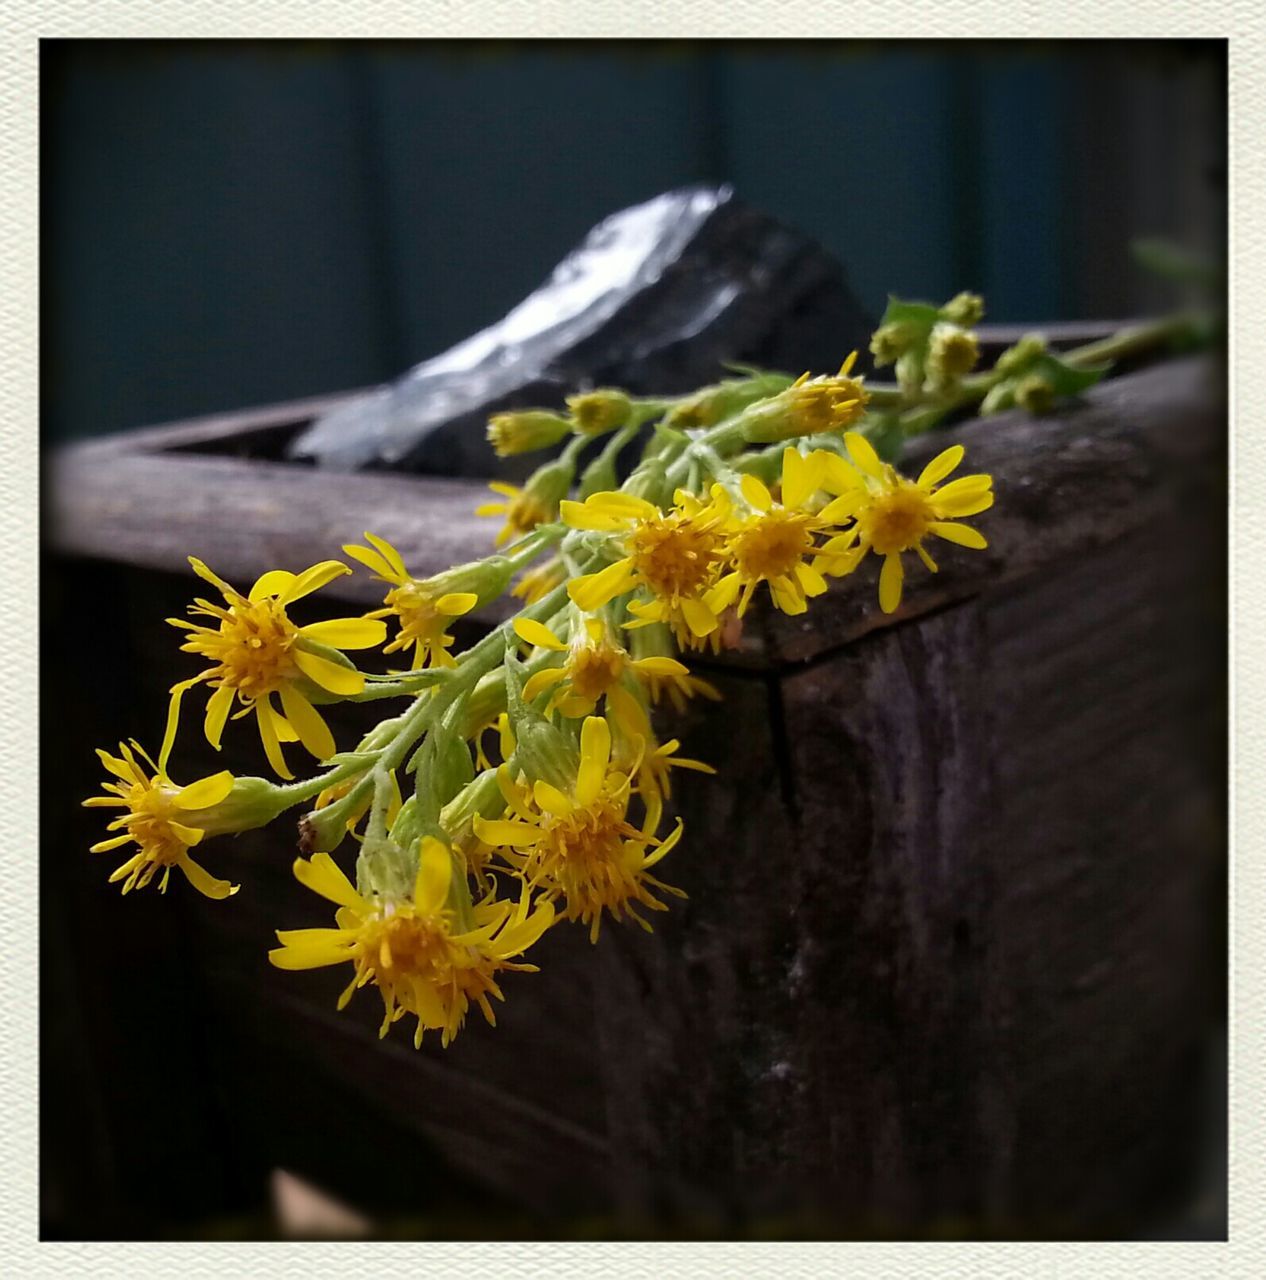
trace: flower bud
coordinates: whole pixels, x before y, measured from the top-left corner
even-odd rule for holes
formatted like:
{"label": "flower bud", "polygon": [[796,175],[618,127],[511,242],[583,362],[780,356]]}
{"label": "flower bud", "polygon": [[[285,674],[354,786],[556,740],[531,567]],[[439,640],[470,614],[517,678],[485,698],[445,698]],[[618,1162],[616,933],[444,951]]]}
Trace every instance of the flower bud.
{"label": "flower bud", "polygon": [[263,827],[280,815],[290,805],[279,789],[265,779],[254,777],[237,777],[228,795],[218,803],[201,810],[188,810],[181,820],[190,826],[204,831],[207,836],[238,833]]}
{"label": "flower bud", "polygon": [[498,414],[490,417],[487,428],[487,437],[498,457],[505,457],[543,449],[559,442],[570,433],[571,426],[568,420],[559,414],[543,410],[525,410]]}
{"label": "flower bud", "polygon": [[913,327],[903,322],[892,322],[881,326],[872,336],[869,349],[875,358],[875,365],[882,366],[892,364],[908,350],[917,337]]}
{"label": "flower bud", "polygon": [[752,404],[775,395],[787,388],[794,380],[790,375],[776,373],[760,373],[744,379],[726,381],[706,387],[678,402],[664,417],[664,425],[677,430],[711,427],[737,414]]}
{"label": "flower bud", "polygon": [[964,329],[970,329],[979,324],[984,315],[984,302],[982,296],[963,290],[940,309],[940,314],[943,319]]}
{"label": "flower bud", "polygon": [[517,764],[531,779],[542,779],[566,791],[575,777],[579,761],[575,745],[561,730],[524,702],[522,694],[525,669],[508,645],[505,662],[508,718],[515,743],[514,757]]}
{"label": "flower bud", "polygon": [[1047,350],[1046,338],[1040,334],[1030,334],[1025,336],[1017,343],[1003,352],[996,361],[995,368],[998,373],[1014,376],[1022,371],[1034,360]]}
{"label": "flower bud", "polygon": [[1015,402],[1035,416],[1039,416],[1049,412],[1054,407],[1055,397],[1054,387],[1049,380],[1040,374],[1035,373],[1026,376],[1019,381],[1015,388]]}
{"label": "flower bud", "polygon": [[942,389],[953,385],[973,368],[979,358],[979,348],[976,335],[955,325],[942,322],[934,326],[931,335],[926,366],[927,381],[933,389]]}
{"label": "flower bud", "polygon": [[567,406],[572,416],[572,425],[579,434],[594,436],[605,434],[625,426],[633,416],[633,400],[622,390],[610,388],[601,388],[596,390],[567,397]]}

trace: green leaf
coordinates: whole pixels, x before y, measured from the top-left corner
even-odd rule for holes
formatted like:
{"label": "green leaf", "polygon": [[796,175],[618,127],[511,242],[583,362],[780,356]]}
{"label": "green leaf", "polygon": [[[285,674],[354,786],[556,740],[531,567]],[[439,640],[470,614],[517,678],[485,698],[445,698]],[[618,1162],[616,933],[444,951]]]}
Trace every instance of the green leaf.
{"label": "green leaf", "polygon": [[1137,263],[1152,274],[1178,283],[1193,284],[1207,288],[1221,288],[1225,279],[1224,269],[1205,258],[1164,238],[1142,238],[1131,241],[1130,252]]}
{"label": "green leaf", "polygon": [[1039,374],[1048,381],[1057,397],[1077,395],[1100,381],[1111,368],[1110,364],[1084,367],[1071,365],[1052,353],[1047,352],[1038,357],[1026,369],[1026,374]]}
{"label": "green leaf", "polygon": [[929,333],[939,318],[939,309],[934,305],[921,302],[904,301],[890,294],[887,307],[880,322],[881,326],[888,324],[906,324],[919,331]]}

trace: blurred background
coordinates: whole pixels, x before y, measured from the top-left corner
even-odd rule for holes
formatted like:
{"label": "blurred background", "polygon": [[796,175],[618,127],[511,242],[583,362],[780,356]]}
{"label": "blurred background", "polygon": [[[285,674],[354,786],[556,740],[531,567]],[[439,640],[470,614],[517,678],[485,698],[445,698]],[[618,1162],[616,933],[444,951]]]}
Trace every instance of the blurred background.
{"label": "blurred background", "polygon": [[380,382],[502,317],[605,215],[687,182],[731,181],[739,197],[817,238],[844,263],[859,300],[877,316],[888,292],[941,300],[966,287],[985,294],[991,322],[1115,319],[1144,314],[1168,296],[1129,260],[1131,238],[1158,235],[1215,256],[1225,240],[1224,46],[1214,43],[600,43],[102,43],[44,43],[43,121],[45,432],[55,441]]}
{"label": "blurred background", "polygon": [[[1120,321],[1168,308],[1173,290],[1131,261],[1130,241],[1155,235],[1216,261],[1226,244],[1225,43],[352,43],[45,42],[42,48],[42,432],[51,447],[168,420],[362,387],[389,379],[503,317],[606,215],[690,182],[731,182],[739,198],[814,237],[843,263],[859,301],[877,317],[889,292],[941,302],[963,288],[984,293],[991,322]],[[582,1214],[570,1200],[587,1175],[555,1194],[547,1159],[490,1183],[477,1169],[498,1146],[503,1115],[579,1170],[601,1166],[591,1138],[606,1122],[596,1083],[602,1046],[547,1059],[558,1104],[512,1112],[494,1074],[556,1025],[578,1042],[587,1012],[561,952],[541,959],[556,979],[508,1006],[495,1040],[472,1028],[442,1061],[472,1089],[452,1117],[438,1050],[376,1041],[373,1000],[333,1014],[339,982],[281,985],[263,959],[272,923],[257,903],[295,904],[289,869],[267,834],[234,843],[235,878],[258,877],[255,911],[222,912],[187,893],[134,895],[121,910],[101,859],[80,852],[100,836],[98,815],[76,807],[100,782],[90,746],[154,732],[179,658],[161,618],[184,610],[189,584],[181,560],[159,571],[81,545],[73,558],[47,557],[42,590],[43,704],[41,960],[42,1232],[46,1238],[270,1238],[277,1235],[520,1236],[617,1232],[598,1190]],[[1007,1220],[996,1231],[1077,1238],[1082,1231],[1211,1239],[1225,1234],[1225,1050],[1219,1023],[1224,892],[1214,810],[1191,843],[1213,867],[1211,893],[1189,909],[1212,933],[1213,1038],[1194,1055],[1186,1119],[1156,1114],[1155,1127],[1196,1125],[1200,1152],[1161,1212],[1144,1218]],[[981,1224],[959,1216],[913,1226],[872,1218],[849,1224],[852,1235],[972,1235]],[[237,761],[200,747],[190,734],[189,777],[226,767],[258,772],[249,742]],[[467,1160],[453,1164],[413,1119],[425,1103]],[[1210,720],[1219,719],[1222,648],[1201,649]],[[1215,801],[1222,781],[1221,738],[1192,765]],[[94,622],[92,658],[83,657],[84,618]],[[1077,687],[1055,691],[1062,710],[1083,694]]]}

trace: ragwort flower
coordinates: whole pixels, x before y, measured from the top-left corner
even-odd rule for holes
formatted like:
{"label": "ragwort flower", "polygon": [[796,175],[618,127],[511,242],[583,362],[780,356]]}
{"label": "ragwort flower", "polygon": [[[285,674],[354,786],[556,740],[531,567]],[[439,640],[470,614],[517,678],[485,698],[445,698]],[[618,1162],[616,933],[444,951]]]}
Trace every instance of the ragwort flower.
{"label": "ragwort flower", "polygon": [[277,931],[280,947],[269,952],[270,963],[281,969],[302,970],[351,962],[356,972],[337,1003],[343,1009],[357,989],[372,983],[378,987],[385,1007],[380,1036],[407,1013],[418,1019],[413,1042],[419,1048],[426,1030],[438,1030],[445,1048],[461,1029],[470,1003],[477,1003],[489,1024],[496,1025],[489,997],[504,1000],[497,979],[500,973],[510,971],[536,972],[536,966],[512,960],[534,944],[555,919],[550,902],[539,902],[533,911],[526,892],[515,909],[509,903],[487,900],[471,908],[470,927],[461,927],[450,901],[454,857],[446,845],[430,836],[422,838],[413,895],[400,901],[359,892],[326,852],[295,861],[294,874],[305,886],[338,906],[335,927]]}
{"label": "ragwort flower", "polygon": [[637,590],[645,597],[631,602],[628,609],[638,619],[627,626],[667,622],[681,647],[695,647],[719,627],[719,612],[708,605],[707,596],[725,562],[725,523],[731,507],[720,488],[707,506],[680,502],[665,513],[649,501],[616,491],[594,494],[583,503],[566,501],[561,504],[562,519],[572,528],[613,532],[622,557],[598,572],[575,578],[568,585],[569,596],[583,611],[592,612],[624,593]]}
{"label": "ragwort flower", "polygon": [[684,895],[650,875],[650,870],[680,841],[682,823],[662,842],[654,834],[662,816],[662,807],[653,797],[646,805],[646,815],[641,829],[628,822],[631,787],[630,775],[611,766],[611,732],[604,718],[588,717],[582,725],[580,764],[569,794],[538,778],[529,789],[512,783],[504,766],[498,771],[512,816],[498,820],[474,819],[474,831],[481,840],[497,848],[531,888],[543,890],[549,899],[561,898],[566,905],[561,917],[588,923],[591,942],[598,939],[604,910],[618,920],[628,915],[649,931],[650,925],[635,909],[639,906],[652,910],[668,909],[651,889]]}
{"label": "ragwort flower", "polygon": [[904,575],[901,554],[913,550],[932,573],[938,568],[922,544],[931,535],[973,549],[984,549],[988,543],[981,533],[956,518],[982,513],[993,504],[992,477],[987,474],[967,475],[939,485],[960,463],[965,453],[961,445],[952,446],[931,459],[914,482],[900,475],[891,465],[881,462],[870,443],[858,433],[847,433],[844,440],[856,470],[839,458],[837,466],[828,468],[826,484],[840,493],[821,513],[824,519],[841,522],[851,516],[856,522],[844,533],[826,542],[818,566],[833,577],[852,571],[869,550],[884,558],[879,581],[879,604],[885,613],[893,613],[900,604]]}
{"label": "ragwort flower", "polygon": [[478,603],[478,594],[471,592],[452,592],[410,575],[398,550],[387,540],[365,532],[368,548],[353,544],[344,545],[343,551],[366,567],[391,586],[384,600],[384,608],[365,615],[372,619],[397,617],[400,629],[396,637],[382,651],[389,654],[412,646],[412,668],[455,665],[449,650],[455,638],[445,630],[453,620],[470,612]]}
{"label": "ragwort flower", "polygon": [[196,825],[198,811],[221,803],[233,788],[234,778],[227,770],[180,788],[166,774],[164,756],[158,766],[133,739],[130,745],[120,742],[118,758],[98,748],[97,755],[114,779],[103,784],[105,794],[82,801],[84,806],[124,809],[106,829],[123,833],[93,845],[90,852],[104,852],[132,842],[140,849],[110,875],[110,884],[123,879],[123,894],[147,886],[161,869],[160,892],[166,892],[171,869],[177,866],[192,886],[207,897],[220,900],[238,892],[238,886],[215,878],[189,856],[189,850],[200,843],[206,832]]}
{"label": "ragwort flower", "polygon": [[[297,626],[288,616],[286,607],[351,569],[338,561],[323,561],[297,575],[280,569],[263,574],[244,597],[194,556],[189,559],[195,573],[222,591],[227,608],[198,598],[187,612],[212,618],[218,626],[207,626],[169,618],[169,624],[189,631],[181,650],[201,655],[212,664],[206,671],[173,687],[166,734],[160,758],[166,758],[175,735],[181,698],[192,686],[205,681],[213,689],[206,708],[204,731],[208,742],[219,751],[223,729],[235,701],[243,703],[238,716],[254,713],[268,762],[281,777],[291,779],[279,742],[298,740],[318,761],[330,757],[336,749],[332,734],[304,688],[313,685],[338,697],[362,693],[366,679],[336,650],[374,647],[385,640],[385,623],[365,618],[342,618]],[[274,693],[280,698],[281,712],[271,702]]]}

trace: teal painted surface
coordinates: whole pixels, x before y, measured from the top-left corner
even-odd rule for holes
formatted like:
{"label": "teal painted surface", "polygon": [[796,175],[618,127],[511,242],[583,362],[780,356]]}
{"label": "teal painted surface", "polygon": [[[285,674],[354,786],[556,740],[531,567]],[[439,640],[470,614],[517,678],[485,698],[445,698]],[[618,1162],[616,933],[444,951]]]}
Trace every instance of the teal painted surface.
{"label": "teal painted surface", "polygon": [[[1147,183],[1218,182],[1217,174],[1158,174],[1101,160],[1095,174],[1080,172],[1073,142],[1088,129],[1081,91],[1088,63],[1082,46],[948,46],[881,44],[434,44],[46,44],[43,88],[45,433],[55,440],[370,383],[389,377],[496,319],[538,284],[593,223],[612,211],[689,181],[732,180],[741,196],[815,235],[845,262],[860,298],[877,313],[887,290],[941,299],[966,286],[985,290],[995,320],[1077,317],[1087,298],[1129,301],[1129,286],[1084,288],[1076,265],[1092,250],[1126,276],[1124,252],[1095,245],[1096,218],[1081,193],[1120,209],[1148,208]],[[1193,86],[1181,67],[1221,57],[1217,47],[1196,46],[1148,90],[1166,111],[1111,111],[1092,123],[1108,157],[1152,154],[1130,141],[1149,118],[1208,118],[1187,110]],[[1113,57],[1146,62],[1153,55],[1121,45]]]}

